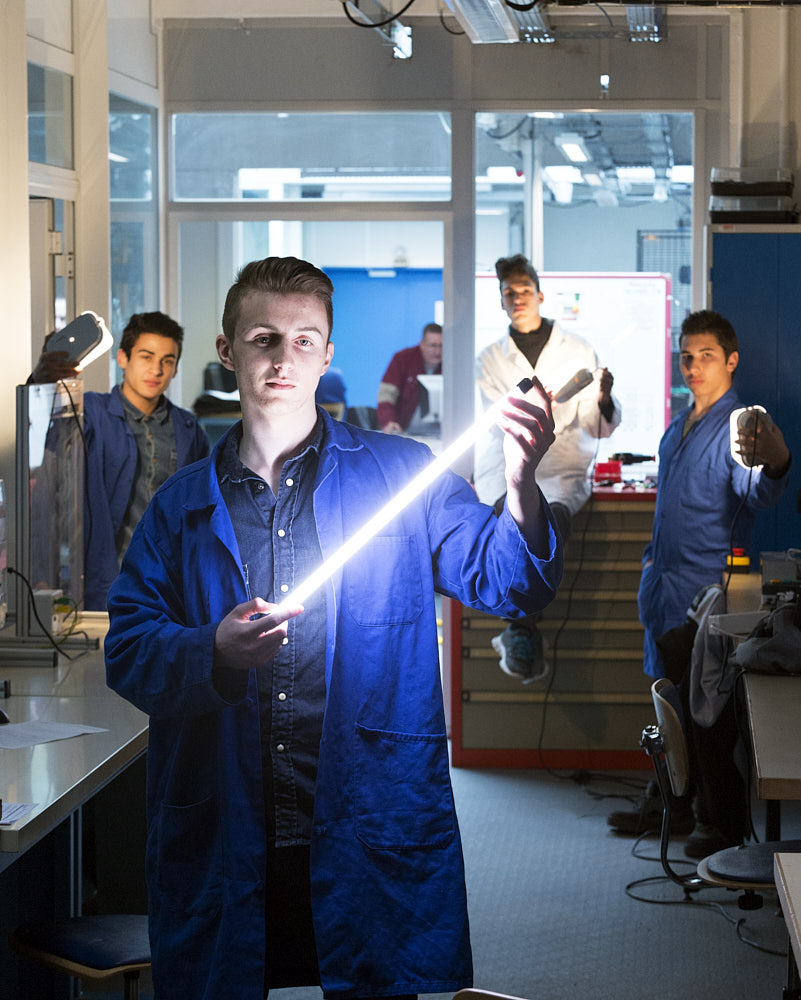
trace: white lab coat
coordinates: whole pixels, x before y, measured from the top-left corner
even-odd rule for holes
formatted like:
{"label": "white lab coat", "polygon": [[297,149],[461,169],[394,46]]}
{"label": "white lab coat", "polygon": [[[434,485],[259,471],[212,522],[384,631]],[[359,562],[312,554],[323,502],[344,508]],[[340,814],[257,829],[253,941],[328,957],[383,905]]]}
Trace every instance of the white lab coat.
{"label": "white lab coat", "polygon": [[[611,435],[621,418],[620,404],[613,395],[614,411],[611,422],[603,417],[598,406],[599,384],[597,374],[592,383],[564,403],[553,403],[556,440],[541,461],[537,471],[537,482],[547,501],[562,503],[573,515],[584,504],[591,492],[588,471],[596,452],[597,440]],[[560,328],[555,322],[551,334],[538,359],[534,372],[547,391],[555,393],[581,369],[597,370],[598,360],[594,350],[585,340]],[[483,350],[477,360],[477,385],[485,409],[517,383],[533,374],[529,362],[508,334]],[[477,443],[475,451],[475,487],[481,501],[493,505],[506,491],[501,430],[496,426]]]}

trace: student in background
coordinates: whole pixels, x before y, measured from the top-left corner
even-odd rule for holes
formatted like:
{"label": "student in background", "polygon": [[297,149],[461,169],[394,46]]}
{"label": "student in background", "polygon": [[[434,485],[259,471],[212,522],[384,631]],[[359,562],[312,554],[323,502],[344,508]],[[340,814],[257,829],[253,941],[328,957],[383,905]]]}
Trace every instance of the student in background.
{"label": "student in background", "polygon": [[329,367],[320,378],[315,395],[315,401],[317,405],[321,406],[336,419],[343,420],[347,411],[346,388],[343,372],[339,368]]}
{"label": "student in background", "polygon": [[[693,396],[692,404],[673,419],[659,444],[659,477],[652,539],[645,549],[638,598],[640,620],[644,627],[644,671],[651,678],[667,676],[659,643],[663,636],[683,625],[695,597],[705,586],[722,583],[731,547],[748,548],[755,510],[775,504],[788,483],[791,457],[779,427],[763,420],[753,432],[740,434],[738,449],[749,465],[762,465],[761,469],[744,468],[731,455],[730,414],[743,406],[732,382],[740,356],[736,334],[727,318],[706,309],[689,315],[683,322],[679,345],[682,375]],[[702,857],[743,840],[745,817],[745,790],[732,768],[723,808],[713,816],[706,801],[701,803],[695,823],[689,802],[679,802],[674,819],[676,833],[691,833],[684,850],[693,857]],[[621,833],[640,834],[660,820],[662,811],[657,790],[651,787],[633,810],[618,810],[607,816],[609,824]],[[725,736],[719,727],[718,739],[729,739],[728,757],[730,762],[736,735],[733,725]]]}
{"label": "student in background", "polygon": [[[586,341],[539,314],[543,298],[536,269],[522,254],[496,261],[502,308],[510,321],[507,334],[481,352],[477,366],[477,381],[485,409],[524,377],[534,374],[551,393],[556,393],[582,368],[594,373],[599,369],[596,353]],[[621,419],[620,405],[612,395],[613,375],[604,367],[598,378],[564,402],[553,404],[556,440],[541,464],[539,483],[556,519],[565,544],[569,537],[572,518],[590,496],[589,469],[596,451],[598,439],[610,436]],[[492,646],[499,655],[501,670],[526,682],[545,676],[547,669],[542,638],[536,626],[537,617],[509,623],[504,631],[492,639]],[[480,500],[497,506],[503,503],[505,485],[502,437],[494,430],[475,447],[475,485]]]}
{"label": "student in background", "polygon": [[442,326],[432,322],[424,327],[422,337],[418,344],[397,352],[391,360],[381,380],[378,392],[377,418],[379,428],[386,433],[400,434],[406,432],[413,433],[425,414],[421,412],[421,387],[417,379],[419,374],[442,374]]}
{"label": "student in background", "polygon": [[[136,526],[156,489],[174,472],[208,454],[208,441],[193,413],[173,405],[164,394],[177,371],[183,340],[183,327],[164,313],[156,311],[132,315],[124,329],[116,360],[123,373],[122,383],[107,393],[88,392],[84,394],[84,432],[87,454],[84,529],[85,563],[85,610],[105,610],[107,593]],[[47,382],[76,376],[75,370],[65,363],[65,353],[43,351],[31,379],[35,382]]]}

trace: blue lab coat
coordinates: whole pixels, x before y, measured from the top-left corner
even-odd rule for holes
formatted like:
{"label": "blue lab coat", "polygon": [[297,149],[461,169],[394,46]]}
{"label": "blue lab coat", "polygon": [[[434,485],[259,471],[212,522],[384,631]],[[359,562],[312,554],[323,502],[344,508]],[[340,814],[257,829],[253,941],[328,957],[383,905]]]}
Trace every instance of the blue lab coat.
{"label": "blue lab coat", "polygon": [[716,402],[682,441],[682,430],[690,408],[676,415],[663,435],[659,448],[659,478],[652,541],[645,547],[638,599],[640,622],[645,626],[644,671],[653,678],[665,674],[655,639],[684,622],[692,600],[703,587],[720,582],[726,570],[732,523],[734,527],[733,547],[748,547],[755,511],[776,502],[789,481],[789,475],[774,481],[757,470],[747,471],[732,458],[730,446],[730,413],[743,405],[733,387]]}
{"label": "blue lab coat", "polygon": [[[133,491],[137,465],[137,449],[134,436],[128,425],[119,387],[115,385],[109,393],[87,392],[84,397],[84,432],[87,450],[87,468],[84,516],[85,560],[85,596],[84,605],[87,610],[105,610],[108,588],[118,572],[119,564],[116,549],[116,540]],[[173,405],[168,399],[167,404],[174,428],[177,469],[207,456],[209,448],[207,440],[193,413]]]}
{"label": "blue lab coat", "polygon": [[[438,653],[434,590],[504,618],[535,611],[550,602],[561,577],[561,548],[549,519],[549,559],[532,556],[507,510],[497,520],[463,479],[447,471],[340,571],[327,585],[326,704],[319,758],[311,849],[312,907],[322,986],[328,996],[452,992],[472,982],[462,853],[450,782]],[[105,646],[109,685],[151,716],[148,758],[148,877],[154,974],[158,998],[261,1000],[263,986],[265,843],[257,682],[255,669],[212,675],[214,635],[220,619],[248,597],[233,528],[216,479],[213,457],[177,473],[158,491],[135,533],[109,597],[110,627]],[[314,511],[323,557],[328,557],[431,459],[429,449],[414,441],[334,422],[325,414],[325,437],[314,489]]]}

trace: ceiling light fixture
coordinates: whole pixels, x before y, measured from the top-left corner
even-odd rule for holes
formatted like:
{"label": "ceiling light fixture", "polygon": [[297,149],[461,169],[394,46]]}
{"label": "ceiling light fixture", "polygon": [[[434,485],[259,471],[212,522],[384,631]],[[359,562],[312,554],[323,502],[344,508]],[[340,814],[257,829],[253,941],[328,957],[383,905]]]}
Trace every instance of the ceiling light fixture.
{"label": "ceiling light fixture", "polygon": [[473,43],[505,43],[518,42],[520,39],[518,27],[513,19],[511,10],[500,0],[446,0],[447,4],[467,35]]}
{"label": "ceiling light fixture", "polygon": [[584,163],[589,162],[591,158],[587,150],[582,137],[577,133],[563,133],[556,136],[555,141],[556,145],[561,151],[563,155],[573,163]]}

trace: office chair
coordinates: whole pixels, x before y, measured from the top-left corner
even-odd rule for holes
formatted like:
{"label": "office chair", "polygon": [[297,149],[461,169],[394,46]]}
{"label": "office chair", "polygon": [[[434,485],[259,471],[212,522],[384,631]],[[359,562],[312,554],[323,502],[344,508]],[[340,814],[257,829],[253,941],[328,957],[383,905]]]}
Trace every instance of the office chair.
{"label": "office chair", "polygon": [[95,915],[27,925],[18,928],[10,935],[10,944],[20,955],[80,979],[102,980],[121,973],[124,979],[124,1000],[138,1000],[140,971],[150,967],[150,949],[148,933],[148,919],[145,915]]}
{"label": "office chair", "polygon": [[682,796],[687,794],[690,782],[689,759],[678,691],[669,679],[661,678],[654,682],[651,691],[658,723],[643,729],[641,744],[651,758],[663,805],[663,813],[660,843],[660,861],[667,876],[685,890],[685,896],[704,887],[715,886],[742,891],[737,903],[743,911],[761,908],[763,901],[759,891],[775,888],[773,855],[778,852],[801,852],[801,840],[774,841],[735,846],[717,852],[698,862],[696,875],[680,875],[673,870],[668,859],[671,795]]}

